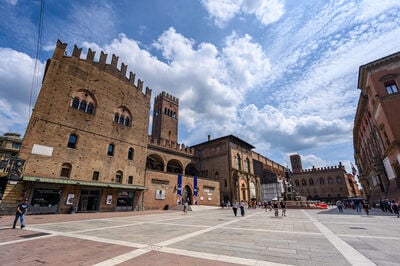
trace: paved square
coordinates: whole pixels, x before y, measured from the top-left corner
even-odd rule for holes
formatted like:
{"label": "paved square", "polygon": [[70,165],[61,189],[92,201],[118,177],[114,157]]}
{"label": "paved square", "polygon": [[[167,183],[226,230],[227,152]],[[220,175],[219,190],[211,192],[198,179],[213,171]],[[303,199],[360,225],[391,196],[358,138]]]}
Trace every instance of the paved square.
{"label": "paved square", "polygon": [[400,258],[398,243],[400,239],[400,218],[374,209],[369,216],[349,210],[339,214],[335,208],[327,210],[309,210],[289,209],[286,217],[274,217],[272,212],[261,209],[247,209],[244,217],[235,217],[230,209],[210,208],[197,207],[186,215],[177,211],[134,212],[124,213],[80,213],[69,215],[44,215],[26,216],[26,229],[10,229],[13,217],[5,216],[0,219],[0,249],[1,265],[13,265],[20,264],[31,265],[54,264],[63,265],[229,265],[235,264],[250,265],[398,265]]}

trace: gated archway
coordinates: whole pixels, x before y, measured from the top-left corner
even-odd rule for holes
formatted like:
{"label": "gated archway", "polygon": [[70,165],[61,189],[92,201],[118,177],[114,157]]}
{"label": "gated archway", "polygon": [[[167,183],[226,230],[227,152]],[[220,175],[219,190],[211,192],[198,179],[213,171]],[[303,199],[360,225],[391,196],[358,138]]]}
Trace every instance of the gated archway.
{"label": "gated archway", "polygon": [[185,185],[187,186],[184,186],[182,193],[182,203],[188,202],[190,206],[192,203],[192,197],[193,195],[191,187],[189,185]]}

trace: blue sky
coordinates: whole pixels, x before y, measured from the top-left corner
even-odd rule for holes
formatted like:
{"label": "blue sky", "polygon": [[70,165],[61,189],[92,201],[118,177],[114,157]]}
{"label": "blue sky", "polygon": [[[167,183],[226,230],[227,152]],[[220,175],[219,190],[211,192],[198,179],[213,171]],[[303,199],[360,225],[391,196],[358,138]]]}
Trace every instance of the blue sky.
{"label": "blue sky", "polygon": [[118,56],[119,63],[124,62],[132,72],[153,90],[153,97],[165,90],[180,99],[179,142],[189,146],[206,141],[209,134],[213,138],[233,134],[254,145],[256,151],[279,163],[290,166],[289,155],[295,153],[302,155],[303,168],[338,165],[341,161],[350,173],[350,162],[354,160],[352,137],[353,123],[359,95],[357,84],[359,66],[400,50],[400,0],[362,0],[356,1],[322,0],[134,0],[105,1],[101,0],[69,1],[44,0],[43,26],[37,76],[33,78],[41,1],[37,0],[0,0],[0,134],[11,131],[24,134],[32,105],[39,91],[41,79],[45,62],[51,56],[57,39],[69,44],[67,49],[70,55],[74,44],[82,48],[85,55],[89,47],[95,51],[98,59],[100,51]]}

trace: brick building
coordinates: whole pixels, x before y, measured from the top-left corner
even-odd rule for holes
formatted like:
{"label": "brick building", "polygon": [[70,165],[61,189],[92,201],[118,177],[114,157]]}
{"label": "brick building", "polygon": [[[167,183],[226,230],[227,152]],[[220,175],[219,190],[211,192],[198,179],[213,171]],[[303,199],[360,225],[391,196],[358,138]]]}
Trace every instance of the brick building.
{"label": "brick building", "polygon": [[[118,69],[118,57],[112,55],[110,64],[106,64],[107,56],[102,51],[98,62],[94,61],[95,52],[89,49],[85,59],[80,58],[82,50],[75,46],[71,56],[65,55],[67,45],[58,41],[52,57],[47,62],[41,90],[26,131],[20,150],[20,157],[26,161],[21,181],[7,184],[4,199],[0,207],[2,213],[15,211],[15,204],[24,197],[28,198],[31,205],[30,211],[34,213],[65,213],[71,211],[112,211],[174,208],[187,201],[191,204],[219,205],[221,199],[232,200],[261,201],[260,177],[253,169],[254,154],[252,145],[232,135],[212,140],[189,147],[178,143],[179,99],[163,91],[154,98],[152,134],[148,136],[149,126],[151,89],[147,88],[143,89],[143,83],[140,79],[135,83],[135,75],[131,73],[126,77],[127,66],[123,63]],[[261,168],[267,168],[280,175],[283,167],[258,154]]]}
{"label": "brick building", "polygon": [[352,174],[346,173],[345,168],[339,161],[339,166],[333,166],[318,168],[313,167],[310,169],[302,169],[301,159],[300,155],[295,154],[290,156],[291,164],[292,168],[291,179],[294,185],[296,192],[300,194],[300,196],[307,198],[307,200],[319,200],[329,202],[333,202],[339,199],[342,199],[358,197],[363,197]]}
{"label": "brick building", "polygon": [[400,200],[400,96],[398,84],[400,84],[400,52],[396,53],[363,65],[359,69],[358,88],[361,90],[354,122],[353,136],[355,159],[359,174],[359,179],[367,199],[371,202],[377,202],[382,199]]}

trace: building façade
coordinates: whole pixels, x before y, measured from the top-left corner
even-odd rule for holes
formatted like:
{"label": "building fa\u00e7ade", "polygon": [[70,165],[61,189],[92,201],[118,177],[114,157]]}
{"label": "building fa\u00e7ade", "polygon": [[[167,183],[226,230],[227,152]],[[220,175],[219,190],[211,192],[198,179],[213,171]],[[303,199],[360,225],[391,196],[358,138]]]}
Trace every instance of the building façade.
{"label": "building fa\u00e7ade", "polygon": [[354,122],[353,134],[354,154],[356,163],[359,173],[359,179],[366,197],[371,203],[378,202],[383,199],[395,200],[396,201],[400,200],[400,95],[398,83],[400,85],[400,52],[398,52],[363,65],[359,67],[358,87],[360,94]]}
{"label": "building fa\u00e7ade", "polygon": [[334,166],[318,168],[313,167],[310,169],[302,169],[301,156],[296,154],[290,156],[291,164],[292,167],[291,180],[293,182],[294,188],[299,195],[308,200],[318,200],[328,202],[336,202],[334,201],[350,198],[363,197],[352,174],[346,173],[345,167],[339,162],[339,166]]}
{"label": "building fa\u00e7ade", "polygon": [[[25,168],[20,182],[9,182],[5,190],[5,196],[1,206],[2,212],[13,211],[16,203],[24,197],[29,198],[32,213],[63,213],[73,211],[112,211],[174,208],[186,201],[192,204],[219,205],[221,199],[234,200],[260,200],[260,180],[254,173],[252,162],[253,146],[238,138],[231,135],[189,147],[178,143],[179,100],[165,92],[155,97],[153,114],[152,135],[148,136],[151,90],[146,87],[143,91],[143,82],[139,79],[135,85],[135,75],[131,73],[126,77],[127,66],[123,63],[117,69],[118,57],[112,55],[111,64],[106,63],[107,55],[101,52],[98,62],[94,61],[95,52],[89,49],[85,59],[81,59],[81,50],[75,46],[71,56],[66,55],[67,44],[58,41],[52,57],[47,62],[41,90],[26,131],[20,150],[20,158],[25,159]],[[274,164],[278,173],[284,167]],[[269,160],[263,157],[267,164]]]}

